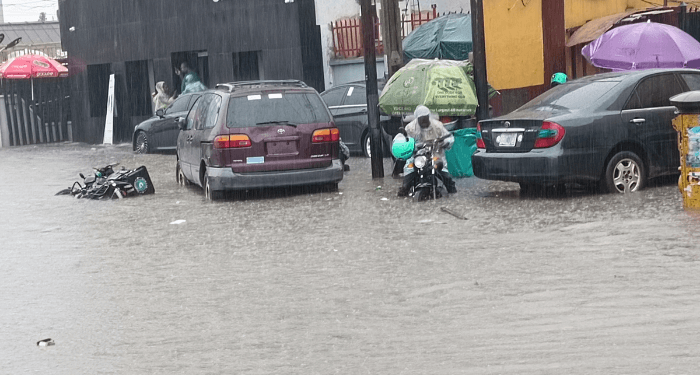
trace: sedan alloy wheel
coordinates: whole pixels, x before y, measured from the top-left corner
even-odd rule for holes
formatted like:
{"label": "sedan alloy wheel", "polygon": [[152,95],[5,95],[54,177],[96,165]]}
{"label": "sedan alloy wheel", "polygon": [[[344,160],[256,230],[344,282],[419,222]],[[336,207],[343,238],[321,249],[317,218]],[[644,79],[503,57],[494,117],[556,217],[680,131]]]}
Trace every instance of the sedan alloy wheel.
{"label": "sedan alloy wheel", "polygon": [[643,188],[645,181],[644,165],[638,156],[631,152],[624,151],[617,154],[611,159],[607,166],[605,176],[605,182],[608,192],[615,193],[627,193],[639,191]]}

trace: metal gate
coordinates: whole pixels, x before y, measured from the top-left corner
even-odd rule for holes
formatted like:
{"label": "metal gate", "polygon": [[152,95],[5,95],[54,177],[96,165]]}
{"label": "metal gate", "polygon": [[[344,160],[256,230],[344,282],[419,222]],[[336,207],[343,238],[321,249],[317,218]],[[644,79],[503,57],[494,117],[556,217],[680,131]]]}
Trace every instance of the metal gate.
{"label": "metal gate", "polygon": [[69,83],[65,78],[44,78],[32,80],[14,80],[4,79],[0,80],[0,92],[4,98],[5,128],[3,134],[3,144],[12,146],[69,141],[73,141],[70,118]]}

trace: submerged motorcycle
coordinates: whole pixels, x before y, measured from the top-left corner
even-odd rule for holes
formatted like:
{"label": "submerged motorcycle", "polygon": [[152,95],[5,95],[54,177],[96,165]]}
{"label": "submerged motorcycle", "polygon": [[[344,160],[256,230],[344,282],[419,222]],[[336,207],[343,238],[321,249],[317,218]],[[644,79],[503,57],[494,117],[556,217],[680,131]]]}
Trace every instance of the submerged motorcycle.
{"label": "submerged motorcycle", "polygon": [[114,167],[120,163],[113,163],[101,168],[94,168],[93,174],[86,177],[81,173],[78,174],[83,180],[83,185],[78,181],[74,182],[72,186],[66,189],[60,191],[55,195],[71,195],[77,198],[94,199],[119,199],[133,196],[151,194],[156,193],[146,167],[142,166],[133,170],[123,168],[115,172]]}
{"label": "submerged motorcycle", "polygon": [[450,134],[427,142],[416,144],[415,149],[413,163],[409,164],[409,168],[413,168],[413,183],[409,191],[409,196],[413,197],[414,201],[423,201],[431,199],[436,199],[447,196],[447,189],[442,174],[444,164],[437,155],[441,149],[441,145],[443,141],[453,135]]}

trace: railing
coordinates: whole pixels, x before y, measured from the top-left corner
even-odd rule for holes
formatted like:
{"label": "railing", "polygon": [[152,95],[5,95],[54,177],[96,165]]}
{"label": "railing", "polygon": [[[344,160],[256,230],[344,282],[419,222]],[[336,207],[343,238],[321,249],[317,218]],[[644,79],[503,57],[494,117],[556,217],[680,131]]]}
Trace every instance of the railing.
{"label": "railing", "polygon": [[[353,58],[363,56],[363,48],[362,27],[360,18],[354,18],[332,22],[331,25],[335,58]],[[424,24],[438,17],[437,8],[433,7],[431,11],[427,11],[412,13],[408,17],[402,16],[401,30],[403,39],[415,29]],[[375,46],[377,55],[384,55],[384,48],[381,36],[381,26],[377,18],[375,18]]]}

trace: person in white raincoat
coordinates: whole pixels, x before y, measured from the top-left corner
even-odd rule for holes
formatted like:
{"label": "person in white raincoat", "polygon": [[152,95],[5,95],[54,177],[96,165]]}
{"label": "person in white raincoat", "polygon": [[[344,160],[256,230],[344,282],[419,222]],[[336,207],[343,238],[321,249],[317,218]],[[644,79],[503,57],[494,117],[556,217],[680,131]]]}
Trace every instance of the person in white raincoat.
{"label": "person in white raincoat", "polygon": [[[407,136],[414,139],[416,143],[424,143],[447,135],[451,135],[441,142],[441,148],[437,154],[445,167],[441,172],[446,189],[450,193],[456,193],[455,183],[447,171],[447,164],[444,151],[450,149],[455,139],[439,120],[432,118],[430,110],[422,105],[418,105],[414,112],[414,119],[406,126],[405,131]],[[416,176],[412,169],[404,168],[404,177],[402,187],[399,189],[398,196],[406,196],[410,188],[414,183]],[[405,165],[410,165],[410,160]]]}

